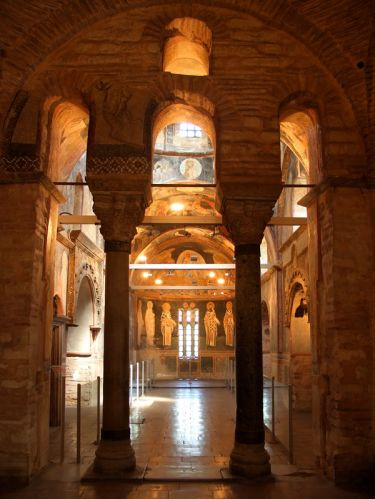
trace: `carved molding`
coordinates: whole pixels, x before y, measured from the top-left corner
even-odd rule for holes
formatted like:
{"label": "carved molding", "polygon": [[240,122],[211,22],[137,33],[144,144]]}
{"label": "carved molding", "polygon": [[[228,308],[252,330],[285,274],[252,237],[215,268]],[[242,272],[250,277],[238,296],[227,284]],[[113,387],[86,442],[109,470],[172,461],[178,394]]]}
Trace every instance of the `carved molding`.
{"label": "carved molding", "polygon": [[20,173],[33,172],[40,171],[40,158],[35,155],[5,155],[0,157],[0,172],[11,173]]}
{"label": "carved molding", "polygon": [[147,174],[151,172],[151,166],[150,162],[146,156],[142,155],[114,156],[102,156],[90,155],[87,164],[87,171],[92,174],[114,173],[137,174]]}
{"label": "carved molding", "polygon": [[98,272],[93,265],[87,262],[84,262],[79,269],[75,277],[76,277],[74,285],[74,310],[72,315],[74,316],[76,309],[78,297],[79,292],[82,281],[85,277],[88,278],[92,291],[93,296],[94,312],[94,317],[95,323],[92,327],[96,327],[100,325],[101,321],[101,314],[102,292],[101,287],[98,281]]}

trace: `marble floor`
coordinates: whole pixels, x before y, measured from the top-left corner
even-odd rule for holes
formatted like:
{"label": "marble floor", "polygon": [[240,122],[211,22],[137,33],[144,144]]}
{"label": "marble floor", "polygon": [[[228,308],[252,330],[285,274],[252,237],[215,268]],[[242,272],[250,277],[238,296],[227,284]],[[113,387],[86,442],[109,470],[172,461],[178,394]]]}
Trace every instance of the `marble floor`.
{"label": "marble floor", "polygon": [[131,436],[137,459],[138,473],[133,482],[108,481],[102,482],[81,482],[80,478],[92,461],[96,447],[95,408],[84,408],[83,415],[81,464],[75,464],[75,423],[73,410],[67,410],[66,452],[65,463],[59,465],[58,452],[59,448],[58,431],[52,431],[50,464],[27,488],[3,491],[0,496],[15,499],[53,499],[78,498],[82,499],[165,498],[173,499],[182,498],[196,499],[201,498],[263,498],[272,499],[297,498],[342,499],[374,497],[374,492],[369,489],[343,489],[335,487],[312,469],[289,465],[286,453],[280,444],[267,442],[266,446],[271,456],[273,478],[252,482],[231,477],[227,472],[228,458],[233,442],[235,406],[233,394],[220,386],[212,387],[181,388],[168,386],[155,388],[134,404],[131,419]]}

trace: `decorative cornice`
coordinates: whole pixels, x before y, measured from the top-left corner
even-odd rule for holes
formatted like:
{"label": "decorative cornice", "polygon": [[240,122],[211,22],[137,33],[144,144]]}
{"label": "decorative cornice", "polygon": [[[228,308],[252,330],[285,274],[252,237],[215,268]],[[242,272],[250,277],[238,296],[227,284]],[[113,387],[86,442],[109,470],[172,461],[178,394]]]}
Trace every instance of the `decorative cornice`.
{"label": "decorative cornice", "polygon": [[87,161],[87,173],[92,174],[105,174],[109,173],[122,174],[133,174],[150,175],[151,180],[151,162],[149,156],[144,151],[132,148],[124,144],[95,144],[88,148]]}
{"label": "decorative cornice", "polygon": [[118,156],[96,156],[91,155],[88,160],[87,165],[87,171],[93,174],[113,173],[138,174],[147,174],[151,172],[151,168],[150,161],[144,155]]}
{"label": "decorative cornice", "polygon": [[89,238],[80,230],[72,230],[69,235],[73,245],[75,244],[84,252],[89,256],[98,262],[102,262],[104,258],[104,254],[102,250]]}
{"label": "decorative cornice", "polygon": [[18,173],[35,172],[40,171],[40,160],[39,156],[35,155],[5,155],[0,157],[0,173]]}

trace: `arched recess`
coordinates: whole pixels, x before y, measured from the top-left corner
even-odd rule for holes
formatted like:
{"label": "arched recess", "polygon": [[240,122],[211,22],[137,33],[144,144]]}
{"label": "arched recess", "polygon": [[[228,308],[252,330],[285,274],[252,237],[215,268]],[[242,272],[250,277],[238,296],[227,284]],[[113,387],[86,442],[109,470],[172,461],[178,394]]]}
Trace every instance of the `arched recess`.
{"label": "arched recess", "polygon": [[292,281],[289,290],[289,334],[290,356],[290,382],[293,386],[294,408],[301,411],[311,411],[312,407],[312,365],[311,344],[310,327],[307,298],[307,294],[301,281],[297,278]]}
{"label": "arched recess", "polygon": [[90,404],[94,399],[94,392],[92,382],[96,377],[97,361],[95,357],[94,342],[96,332],[94,310],[94,289],[92,280],[86,275],[80,281],[76,305],[73,320],[76,327],[70,327],[68,331],[67,340],[67,365],[68,373],[66,381],[66,401],[67,405],[74,405],[77,391],[76,386],[77,383],[84,383],[83,400],[83,404]]}
{"label": "arched recess", "polygon": [[91,355],[91,337],[90,326],[94,325],[94,308],[92,284],[87,276],[85,276],[80,283],[74,317],[74,322],[78,326],[74,328],[70,328],[67,340],[67,354],[70,356],[76,356]]}

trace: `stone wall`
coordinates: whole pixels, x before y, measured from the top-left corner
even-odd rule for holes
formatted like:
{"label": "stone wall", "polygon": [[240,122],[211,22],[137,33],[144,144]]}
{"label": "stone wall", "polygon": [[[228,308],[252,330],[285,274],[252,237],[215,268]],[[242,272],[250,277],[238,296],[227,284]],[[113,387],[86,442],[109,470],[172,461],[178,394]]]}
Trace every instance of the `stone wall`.
{"label": "stone wall", "polygon": [[48,451],[50,359],[51,349],[53,281],[52,263],[54,255],[56,226],[57,222],[57,202],[51,193],[54,189],[51,184],[38,182],[27,184],[18,183],[1,186],[0,214],[2,267],[1,282],[2,299],[0,307],[3,322],[1,335],[0,428],[0,477],[16,476],[20,482],[26,480],[47,463]]}
{"label": "stone wall", "polygon": [[[373,462],[372,443],[369,437],[372,433],[372,422],[373,362],[374,348],[370,326],[371,297],[366,283],[371,272],[373,250],[368,228],[370,224],[368,194],[357,188],[328,188],[319,194],[316,201],[311,200],[308,210],[314,220],[314,212],[318,213],[318,233],[321,244],[321,259],[316,273],[310,275],[311,282],[317,282],[317,323],[312,332],[316,348],[317,364],[314,368],[314,426],[315,444],[323,466],[329,476],[340,482],[349,478],[368,474]],[[311,248],[317,233],[311,230]],[[316,257],[313,253],[310,260]]]}

